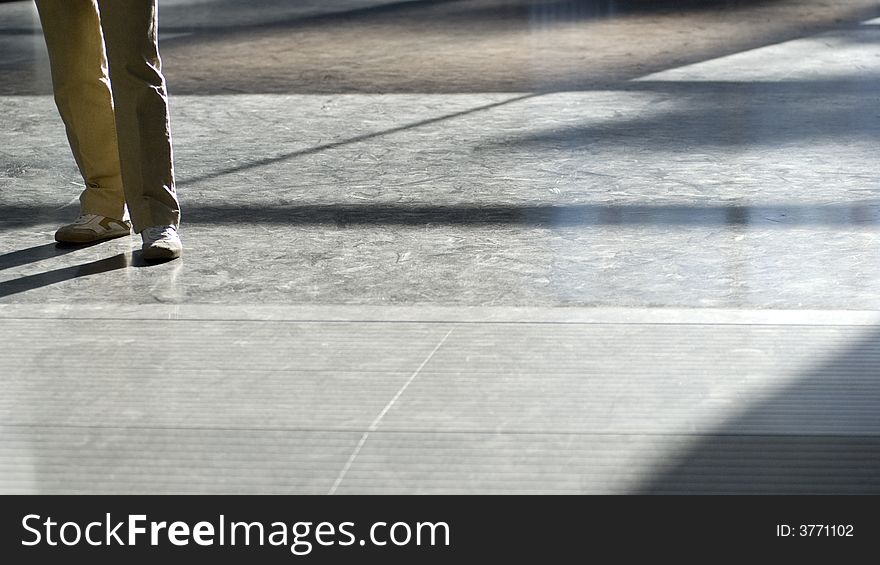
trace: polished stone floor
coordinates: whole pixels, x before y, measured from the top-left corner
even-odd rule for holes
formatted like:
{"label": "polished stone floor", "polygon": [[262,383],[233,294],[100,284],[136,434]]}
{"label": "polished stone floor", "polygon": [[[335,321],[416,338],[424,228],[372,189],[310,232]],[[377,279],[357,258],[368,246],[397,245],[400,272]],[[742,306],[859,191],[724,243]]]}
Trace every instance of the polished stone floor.
{"label": "polished stone floor", "polygon": [[875,164],[880,121],[880,4],[864,1],[654,3],[585,1],[257,2],[248,11],[232,0],[163,1],[163,50],[172,93],[172,119],[186,249],[182,261],[144,265],[134,237],[82,248],[57,248],[51,235],[58,223],[74,216],[81,184],[51,99],[44,51],[31,4],[0,4],[0,283],[0,492],[263,492],[309,493],[582,492],[880,492],[880,171]]}

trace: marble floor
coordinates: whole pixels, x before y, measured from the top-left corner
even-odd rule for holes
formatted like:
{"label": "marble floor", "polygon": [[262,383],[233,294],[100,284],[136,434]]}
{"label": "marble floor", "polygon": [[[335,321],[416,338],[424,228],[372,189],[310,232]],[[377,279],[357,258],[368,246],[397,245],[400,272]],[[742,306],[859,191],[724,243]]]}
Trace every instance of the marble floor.
{"label": "marble floor", "polygon": [[163,54],[169,79],[185,253],[183,259],[153,266],[141,261],[137,236],[79,248],[55,246],[51,233],[75,214],[82,185],[51,98],[46,57],[33,7],[29,2],[0,3],[0,378],[0,492],[451,493],[876,493],[880,491],[880,175],[876,162],[880,122],[880,3],[873,1],[614,2],[609,0],[305,1],[259,0],[248,11],[232,0],[166,0],[162,4]]}

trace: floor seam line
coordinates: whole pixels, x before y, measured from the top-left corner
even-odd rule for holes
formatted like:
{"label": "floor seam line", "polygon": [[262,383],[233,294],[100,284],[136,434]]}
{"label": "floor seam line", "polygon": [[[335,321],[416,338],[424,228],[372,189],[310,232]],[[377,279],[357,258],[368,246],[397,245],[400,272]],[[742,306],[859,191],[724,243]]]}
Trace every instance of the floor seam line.
{"label": "floor seam line", "polygon": [[[576,321],[554,320],[507,320],[503,321],[485,320],[424,319],[418,320],[402,320],[354,319],[349,320],[327,319],[292,319],[288,320],[268,319],[198,318],[126,318],[91,316],[78,317],[28,316],[5,316],[0,313],[0,320],[13,321],[35,321],[58,322],[71,321],[178,322],[205,323],[233,323],[326,324],[340,325],[349,324],[361,324],[370,325],[379,324],[472,325],[497,326],[532,325],[583,326],[679,326],[781,328],[797,327],[802,328],[875,328],[878,324],[876,320],[863,323],[802,323],[737,321],[733,322],[699,321],[648,322],[640,321]],[[832,310],[828,312],[853,312],[846,310]]]}

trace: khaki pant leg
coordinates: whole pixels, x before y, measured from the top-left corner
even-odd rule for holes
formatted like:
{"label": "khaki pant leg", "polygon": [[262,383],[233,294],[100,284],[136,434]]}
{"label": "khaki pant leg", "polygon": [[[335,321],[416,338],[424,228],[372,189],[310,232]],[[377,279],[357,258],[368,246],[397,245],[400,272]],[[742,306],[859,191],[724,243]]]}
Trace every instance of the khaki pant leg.
{"label": "khaki pant leg", "polygon": [[119,151],[124,189],[134,229],[139,232],[150,226],[179,224],[180,211],[175,188],[172,147],[169,121],[167,93],[158,50],[158,9],[156,0],[97,0],[107,56],[114,103]]}
{"label": "khaki pant leg", "polygon": [[120,220],[124,213],[124,199],[113,107],[97,6],[95,0],[36,0],[49,55],[56,104],[64,123],[72,152],[87,187],[80,197],[82,212],[101,215]]}

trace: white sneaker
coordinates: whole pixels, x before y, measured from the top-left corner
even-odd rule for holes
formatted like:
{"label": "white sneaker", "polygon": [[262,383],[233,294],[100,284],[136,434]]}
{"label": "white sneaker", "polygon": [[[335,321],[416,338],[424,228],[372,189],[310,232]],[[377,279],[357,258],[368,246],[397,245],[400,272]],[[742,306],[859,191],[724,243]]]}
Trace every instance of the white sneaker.
{"label": "white sneaker", "polygon": [[143,242],[142,249],[144,260],[170,260],[180,257],[182,250],[182,244],[175,225],[168,225],[166,226],[154,226],[146,229],[141,233]]}
{"label": "white sneaker", "polygon": [[123,220],[118,220],[94,214],[81,214],[73,223],[60,227],[55,234],[56,241],[64,243],[90,243],[129,235],[131,230],[130,222]]}

